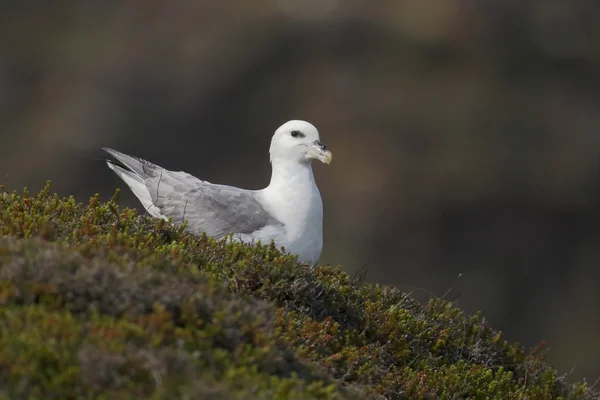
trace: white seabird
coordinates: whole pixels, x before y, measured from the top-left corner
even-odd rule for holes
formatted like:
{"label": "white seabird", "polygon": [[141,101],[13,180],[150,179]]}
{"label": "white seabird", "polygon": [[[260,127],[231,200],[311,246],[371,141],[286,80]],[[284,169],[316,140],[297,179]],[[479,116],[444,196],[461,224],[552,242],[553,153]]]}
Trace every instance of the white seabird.
{"label": "white seabird", "polygon": [[260,240],[263,244],[274,241],[277,246],[284,246],[287,252],[298,254],[298,261],[313,265],[318,262],[323,246],[322,226],[323,222],[323,209],[321,196],[315,181],[311,164],[313,158],[329,165],[333,154],[321,143],[318,130],[306,121],[292,120],[278,128],[272,138],[269,152],[272,169],[270,184],[262,190],[248,190],[230,186],[209,183],[184,172],[170,171],[142,159],[130,156],[108,148],[103,148],[116,160],[107,160],[108,165],[130,188],[151,216],[167,219],[171,218],[174,223],[187,222],[187,230],[196,234],[204,233],[219,239],[231,234],[237,239],[249,243]]}

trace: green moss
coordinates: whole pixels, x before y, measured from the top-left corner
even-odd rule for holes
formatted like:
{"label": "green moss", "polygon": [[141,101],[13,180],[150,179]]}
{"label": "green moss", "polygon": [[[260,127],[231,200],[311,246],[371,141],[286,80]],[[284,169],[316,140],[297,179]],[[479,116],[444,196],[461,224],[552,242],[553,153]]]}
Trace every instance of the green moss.
{"label": "green moss", "polygon": [[517,345],[503,342],[501,333],[488,327],[482,316],[468,316],[448,302],[436,298],[423,306],[395,288],[360,284],[338,268],[323,265],[311,270],[271,245],[248,246],[185,233],[185,229],[117,207],[118,193],[107,203],[94,196],[87,206],[51,194],[49,185],[37,195],[0,192],[0,388],[0,398],[120,398],[311,399],[401,399],[405,398],[474,399],[598,399],[583,383],[569,384],[544,362],[545,350],[542,344],[528,353]]}

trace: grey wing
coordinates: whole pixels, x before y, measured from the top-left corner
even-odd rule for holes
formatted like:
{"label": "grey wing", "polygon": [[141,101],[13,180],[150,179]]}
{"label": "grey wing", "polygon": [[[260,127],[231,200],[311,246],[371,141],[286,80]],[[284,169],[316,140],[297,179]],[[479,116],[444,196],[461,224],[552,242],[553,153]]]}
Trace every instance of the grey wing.
{"label": "grey wing", "polygon": [[188,230],[194,233],[202,233],[219,238],[231,233],[248,235],[261,230],[275,227],[279,228],[284,226],[266,211],[257,199],[255,192],[228,186],[212,184],[198,179],[186,173],[163,170],[161,174],[145,180],[145,184],[153,201],[153,205],[159,208],[161,216],[170,217],[176,224],[188,220]]}
{"label": "grey wing", "polygon": [[[157,217],[170,217],[176,223],[188,222],[188,230],[194,233],[206,232],[208,236],[222,237],[231,233],[246,235],[252,238],[257,237],[267,239],[280,234],[284,229],[283,225],[266,211],[256,197],[255,192],[228,186],[212,184],[201,180],[187,173],[170,171],[140,158],[130,156],[109,148],[103,148],[117,160],[115,161],[107,160],[109,167],[126,182],[150,214]],[[258,231],[259,235],[251,235]]]}

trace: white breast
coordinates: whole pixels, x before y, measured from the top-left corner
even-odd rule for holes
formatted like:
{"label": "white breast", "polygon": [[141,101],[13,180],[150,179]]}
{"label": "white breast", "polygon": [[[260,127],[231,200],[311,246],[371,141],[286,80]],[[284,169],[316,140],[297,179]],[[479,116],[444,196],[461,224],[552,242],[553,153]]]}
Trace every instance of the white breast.
{"label": "white breast", "polygon": [[299,261],[313,265],[317,263],[323,247],[322,233],[323,219],[323,208],[321,196],[314,180],[312,170],[309,165],[307,170],[290,174],[288,179],[270,185],[259,193],[258,198],[269,213],[285,225],[285,240],[280,237],[275,239],[276,245],[285,247],[286,251],[299,255]]}
{"label": "white breast", "polygon": [[288,232],[288,244],[287,249],[292,253],[299,254],[299,261],[313,265],[317,263],[321,253],[323,245],[322,234],[322,228],[323,208],[320,194],[317,189],[312,194],[308,207],[304,209],[302,214],[298,213],[298,219],[287,224]]}

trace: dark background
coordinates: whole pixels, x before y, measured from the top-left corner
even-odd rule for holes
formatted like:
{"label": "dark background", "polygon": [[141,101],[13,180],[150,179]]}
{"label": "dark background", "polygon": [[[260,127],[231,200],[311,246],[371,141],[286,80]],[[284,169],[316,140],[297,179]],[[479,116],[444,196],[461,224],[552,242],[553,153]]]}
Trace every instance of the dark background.
{"label": "dark background", "polygon": [[[323,263],[340,264],[350,273],[368,264],[367,281],[395,285],[425,301],[430,294],[455,299],[469,312],[482,310],[492,325],[528,348],[547,338],[551,350],[550,361],[563,373],[593,381],[600,375],[600,223],[600,3],[591,1],[453,0],[382,0],[375,2],[330,0],[182,1],[1,1],[0,6],[0,169],[10,189],[40,189],[51,178],[55,191],[85,201],[97,191],[107,200],[122,183],[99,160],[103,145],[145,158],[170,169],[187,171],[205,180],[256,189],[264,187],[269,181],[268,145],[273,131],[288,119],[307,119],[319,128],[322,140],[335,153],[332,166],[314,165],[325,207]],[[140,207],[133,195],[124,190],[122,205]]]}

